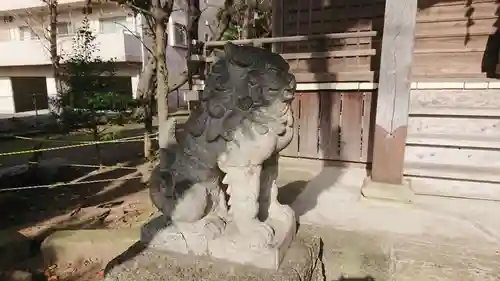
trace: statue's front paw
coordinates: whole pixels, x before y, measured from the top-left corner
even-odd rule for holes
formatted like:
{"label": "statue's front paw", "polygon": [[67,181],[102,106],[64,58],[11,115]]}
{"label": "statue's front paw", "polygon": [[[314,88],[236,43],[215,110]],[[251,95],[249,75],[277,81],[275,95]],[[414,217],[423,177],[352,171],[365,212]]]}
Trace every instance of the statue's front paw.
{"label": "statue's front paw", "polygon": [[276,201],[272,201],[269,207],[269,214],[268,218],[274,219],[282,221],[286,221],[290,219],[295,219],[295,215],[293,210],[290,206],[281,204]]}
{"label": "statue's front paw", "polygon": [[206,237],[210,240],[212,240],[218,237],[223,234],[224,231],[226,226],[226,222],[221,218],[216,216],[207,216],[207,217],[203,219],[204,225],[204,230]]}
{"label": "statue's front paw", "polygon": [[248,244],[251,247],[263,248],[267,248],[272,243],[274,236],[274,229],[267,224],[259,221],[255,221],[250,224],[245,226],[241,238],[245,240],[241,242]]}

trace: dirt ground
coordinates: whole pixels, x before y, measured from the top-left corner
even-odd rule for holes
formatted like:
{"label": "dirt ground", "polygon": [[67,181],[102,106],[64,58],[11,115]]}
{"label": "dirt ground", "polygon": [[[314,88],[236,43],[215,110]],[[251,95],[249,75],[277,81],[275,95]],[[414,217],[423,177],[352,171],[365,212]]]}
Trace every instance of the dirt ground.
{"label": "dirt ground", "polygon": [[[37,256],[40,244],[48,235],[59,229],[86,229],[105,228],[110,229],[129,228],[137,226],[154,214],[155,210],[151,204],[144,184],[141,180],[141,173],[135,168],[143,165],[143,143],[139,141],[102,145],[102,156],[105,166],[126,166],[126,168],[73,167],[69,170],[65,170],[58,182],[65,182],[79,178],[84,181],[108,180],[110,181],[87,184],[78,184],[49,188],[38,188],[13,191],[0,192],[0,224],[2,230],[11,229],[17,231],[32,239],[33,259],[20,263],[15,269],[35,272],[35,280],[100,280],[102,268],[98,261],[85,261],[79,265],[54,265],[48,270]],[[97,154],[93,146],[44,152],[40,160],[62,158],[68,160],[70,164],[97,165]],[[13,141],[3,141],[0,145],[0,152],[19,151],[32,148],[35,142],[27,140],[17,140]],[[3,168],[27,163],[32,154],[0,156],[0,167]],[[86,137],[64,136],[58,138],[58,142],[44,144],[44,148],[74,144],[76,140],[84,140]],[[143,130],[136,126],[130,126],[116,133],[118,138],[143,135]],[[52,270],[65,278],[52,279],[45,277]],[[87,272],[85,276],[76,277],[83,271]],[[38,140],[47,136],[36,136]]]}
{"label": "dirt ground", "polygon": [[[126,169],[119,168],[99,169],[95,167],[74,167],[62,173],[59,180],[65,182],[78,178],[82,181],[109,180],[111,181],[88,184],[75,184],[59,187],[26,189],[13,192],[2,192],[0,187],[0,223],[2,231],[7,229],[18,231],[32,240],[32,258],[16,265],[10,270],[20,270],[34,273],[33,280],[68,281],[87,281],[102,280],[105,263],[97,258],[71,263],[45,265],[39,252],[41,243],[47,236],[58,230],[99,229],[123,229],[139,227],[157,213],[151,203],[146,186],[137,167],[144,165],[143,143],[139,141],[102,145],[102,156],[106,167],[119,165],[127,167]],[[59,158],[69,160],[70,164],[97,165],[97,161],[95,148],[91,146],[44,152],[40,160]],[[0,145],[0,153],[12,151],[19,151],[32,148],[35,142],[27,140],[16,140],[14,141],[3,141]],[[28,163],[31,153],[11,156],[0,156],[0,168]],[[43,148],[74,144],[76,140],[89,140],[81,136],[58,136],[58,142],[45,144]],[[117,138],[143,135],[144,131],[138,126],[130,126],[117,131]],[[280,202],[290,203],[293,199],[283,198],[280,193]],[[41,139],[46,136],[37,136],[33,138]]]}

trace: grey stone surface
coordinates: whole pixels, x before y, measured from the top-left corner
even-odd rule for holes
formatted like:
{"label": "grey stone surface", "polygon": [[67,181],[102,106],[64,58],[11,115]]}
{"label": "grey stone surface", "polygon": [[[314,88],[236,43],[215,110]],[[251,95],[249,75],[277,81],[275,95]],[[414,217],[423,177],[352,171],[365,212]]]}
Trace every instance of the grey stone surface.
{"label": "grey stone surface", "polygon": [[255,248],[249,247],[245,244],[234,243],[229,236],[224,236],[214,239],[210,239],[204,234],[203,227],[203,221],[198,224],[180,224],[166,226],[164,217],[160,216],[155,218],[143,226],[141,230],[141,241],[150,247],[157,250],[175,252],[183,254],[189,254],[210,256],[217,259],[230,261],[243,264],[249,263],[262,268],[274,269],[278,268],[286,253],[295,235],[296,227],[295,217],[290,217],[289,220],[278,220],[270,221],[269,224],[278,233],[274,237],[271,247],[259,247]]}
{"label": "grey stone surface", "polygon": [[41,247],[41,251],[45,265],[56,264],[62,262],[67,263],[97,257],[105,263],[109,261],[127,249],[139,240],[140,234],[139,229],[118,229],[117,230],[103,229],[67,230],[56,231],[45,239],[42,243]]}
{"label": "grey stone surface", "polygon": [[139,245],[132,248],[109,264],[106,270],[105,281],[181,281],[189,280],[220,281],[224,280],[253,281],[318,281],[323,280],[321,262],[318,258],[320,251],[320,241],[317,237],[306,239],[296,239],[287,252],[279,270],[260,269],[256,267],[226,262],[209,258],[191,255],[185,255],[177,253],[167,253],[149,248],[145,249]]}
{"label": "grey stone surface", "polygon": [[322,259],[325,269],[326,280],[344,280],[419,281],[440,280],[483,281],[500,280],[500,255],[496,254],[495,247],[485,247],[484,242],[464,241],[446,241],[431,235],[424,237],[415,237],[372,232],[373,233],[301,226],[297,237],[316,235],[321,237],[323,242]]}
{"label": "grey stone surface", "polygon": [[31,164],[21,164],[0,169],[0,188],[10,188],[35,184],[47,184],[57,180],[58,176],[72,173],[76,169],[69,167],[70,161],[63,158],[51,158],[53,159],[41,160],[36,167],[36,169],[31,169]]}
{"label": "grey stone surface", "polygon": [[6,281],[29,281],[33,280],[33,275],[29,272],[17,270],[13,270],[15,271],[9,271],[1,273],[0,272],[0,276],[1,280]]}
{"label": "grey stone surface", "polygon": [[160,227],[148,225],[143,233],[143,241],[155,248],[183,253],[187,252],[240,263],[249,263],[262,268],[277,268],[295,232],[296,219],[293,209],[278,202],[278,188],[277,184],[279,152],[288,146],[293,138],[293,116],[291,104],[294,97],[296,82],[289,65],[280,55],[261,48],[242,46],[227,43],[212,66],[206,81],[206,86],[200,96],[200,105],[190,114],[182,133],[175,134],[176,123],[171,119],[162,125],[159,137],[160,153],[160,164],[153,169],[149,184],[152,203],[165,215],[165,225]]}
{"label": "grey stone surface", "polygon": [[17,231],[6,230],[4,231],[0,231],[0,268],[5,268],[15,263],[27,258],[31,255],[30,245],[32,241]]}

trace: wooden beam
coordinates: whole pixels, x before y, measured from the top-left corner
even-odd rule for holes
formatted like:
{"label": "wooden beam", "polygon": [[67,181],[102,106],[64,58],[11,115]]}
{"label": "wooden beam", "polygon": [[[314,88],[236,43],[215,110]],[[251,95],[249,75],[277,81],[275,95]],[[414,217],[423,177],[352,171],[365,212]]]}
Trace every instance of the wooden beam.
{"label": "wooden beam", "polygon": [[244,39],[225,41],[210,41],[206,42],[206,47],[209,48],[220,47],[224,46],[227,42],[231,42],[238,45],[251,45],[257,43],[262,44],[283,43],[296,42],[300,42],[314,40],[342,39],[353,38],[364,38],[375,37],[378,33],[375,31],[362,31],[358,32],[352,32],[334,33],[324,34],[304,35],[290,36],[276,37],[264,38]]}
{"label": "wooden beam", "polygon": [[386,3],[381,55],[381,62],[379,76],[379,88],[377,98],[377,103],[374,139],[372,171],[371,176],[374,182],[393,184],[403,184],[403,171],[405,144],[407,132],[411,79],[411,69],[414,43],[417,7],[417,0],[387,0]]}

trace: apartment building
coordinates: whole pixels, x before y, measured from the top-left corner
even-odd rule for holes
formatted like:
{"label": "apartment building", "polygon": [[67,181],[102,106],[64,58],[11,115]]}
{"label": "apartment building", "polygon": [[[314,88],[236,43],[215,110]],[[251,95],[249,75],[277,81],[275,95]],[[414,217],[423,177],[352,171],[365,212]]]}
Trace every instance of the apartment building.
{"label": "apartment building", "polygon": [[[47,39],[45,35],[49,22],[48,9],[41,0],[2,0],[0,4],[0,37],[0,114],[7,114],[28,113],[48,109],[48,98],[56,94],[55,82],[53,78]],[[64,56],[72,52],[72,40],[77,29],[86,16],[89,20],[91,28],[95,31],[97,36],[96,40],[99,48],[97,54],[104,59],[112,59],[116,61],[117,90],[135,97],[137,84],[147,50],[142,42],[149,42],[143,32],[143,20],[140,15],[135,16],[129,11],[113,3],[102,4],[85,10],[85,0],[59,0],[59,10],[57,31],[59,52]],[[185,9],[177,4],[168,25],[169,46],[167,48],[167,62],[170,74],[174,75],[181,72],[185,65],[186,47],[186,37],[185,28],[186,22]]]}

